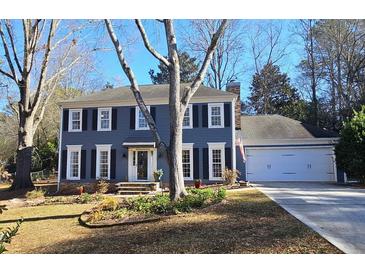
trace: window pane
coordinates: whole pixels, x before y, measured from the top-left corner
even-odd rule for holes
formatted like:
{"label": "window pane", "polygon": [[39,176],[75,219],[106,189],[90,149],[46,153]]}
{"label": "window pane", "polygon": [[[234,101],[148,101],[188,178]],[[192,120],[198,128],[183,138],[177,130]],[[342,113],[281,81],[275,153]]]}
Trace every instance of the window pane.
{"label": "window pane", "polygon": [[138,118],[139,128],[147,128],[147,122],[142,112],[142,111],[139,110],[138,112],[139,114]]}
{"label": "window pane", "polygon": [[101,111],[101,119],[109,119],[109,111],[108,111],[104,110],[106,111]]}
{"label": "window pane", "polygon": [[77,130],[80,129],[80,121],[72,121],[72,128],[73,130]]}
{"label": "window pane", "polygon": [[190,150],[183,150],[182,153],[183,171],[183,176],[187,178],[191,177],[191,171],[190,154]]}
{"label": "window pane", "polygon": [[108,178],[109,168],[109,151],[105,150],[106,151],[100,151],[99,154],[99,177],[104,178]]}
{"label": "window pane", "polygon": [[73,151],[71,152],[70,161],[71,163],[70,174],[71,172],[70,176],[73,177],[79,177],[79,152],[77,151]]}
{"label": "window pane", "polygon": [[213,149],[212,152],[212,165],[213,177],[221,177],[222,175],[222,162],[221,153],[222,151],[218,149],[219,150]]}
{"label": "window pane", "polygon": [[72,114],[72,120],[80,120],[80,112],[76,111],[73,111]]}
{"label": "window pane", "polygon": [[219,126],[223,125],[220,123],[222,123],[221,118],[221,107],[217,106],[213,106],[211,109],[211,125],[214,126]]}
{"label": "window pane", "polygon": [[183,120],[183,126],[186,127],[190,127],[190,108],[188,107],[185,112]]}

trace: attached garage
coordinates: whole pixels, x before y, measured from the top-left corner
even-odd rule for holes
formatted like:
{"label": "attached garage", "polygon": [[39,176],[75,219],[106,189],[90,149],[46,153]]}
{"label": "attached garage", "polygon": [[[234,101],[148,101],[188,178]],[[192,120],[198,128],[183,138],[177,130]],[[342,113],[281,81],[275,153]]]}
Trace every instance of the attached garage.
{"label": "attached garage", "polygon": [[241,116],[241,131],[237,132],[237,143],[241,157],[237,156],[237,167],[240,171],[242,175],[242,179],[249,181],[337,181],[338,177],[334,149],[334,147],[338,140],[337,133],[306,124],[280,115],[259,115],[255,116]]}
{"label": "attached garage", "polygon": [[246,168],[247,181],[336,181],[335,155],[334,157],[333,147],[302,147],[272,148],[246,148],[246,155],[247,159]]}

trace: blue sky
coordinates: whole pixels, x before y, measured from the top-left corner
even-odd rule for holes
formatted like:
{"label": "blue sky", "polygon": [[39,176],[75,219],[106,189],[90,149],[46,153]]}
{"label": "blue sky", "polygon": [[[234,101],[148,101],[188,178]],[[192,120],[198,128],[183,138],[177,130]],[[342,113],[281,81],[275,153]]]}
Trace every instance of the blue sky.
{"label": "blue sky", "polygon": [[[137,78],[139,84],[150,84],[151,82],[148,72],[151,68],[156,70],[158,62],[144,47],[134,22],[130,20],[113,21],[120,40],[125,46],[126,56]],[[129,84],[121,68],[109,38],[102,23],[100,23],[100,26],[89,30],[88,37],[90,45],[103,48],[107,50],[98,51],[94,56],[97,72],[97,76],[102,83],[110,82],[116,86],[125,85]],[[281,43],[286,45],[286,55],[278,64],[283,72],[288,73],[289,77],[294,81],[297,75],[297,71],[295,67],[300,61],[300,54],[303,47],[297,37],[293,36],[292,32],[294,25],[297,21],[293,20],[240,20],[240,23],[244,30],[245,35],[248,35],[254,31],[255,25],[269,23],[282,26]],[[241,82],[241,94],[242,98],[246,98],[249,93],[249,86],[254,72],[253,67],[253,60],[247,37],[243,43],[247,44],[246,48],[242,53],[242,61],[239,67],[241,74],[238,80]],[[163,55],[167,53],[163,26],[155,20],[143,20],[144,25],[154,47]],[[186,20],[175,20],[175,26],[177,37],[178,47],[184,50],[184,44],[182,36],[183,31],[189,33],[189,22]],[[5,102],[4,98],[0,98],[0,105],[4,106]]]}
{"label": "blue sky", "polygon": [[[300,53],[302,46],[298,38],[293,36],[292,32],[295,22],[294,20],[273,20],[274,24],[278,24],[282,25],[281,43],[287,44],[286,51],[286,55],[278,64],[283,72],[288,73],[289,77],[294,81],[297,75],[297,71],[295,67],[300,62]],[[141,40],[137,39],[126,54],[130,64],[137,77],[139,84],[150,84],[151,82],[148,72],[151,68],[156,69],[159,62],[145,49]],[[117,85],[121,84],[125,85],[129,84],[117,60],[116,55],[113,51],[105,52],[101,55],[100,66],[105,75],[106,80]],[[242,89],[241,93],[243,98],[247,97],[249,93],[249,87],[253,73],[253,62],[249,47],[243,54],[243,57],[241,66],[242,74],[238,81],[240,81]],[[159,52],[165,55],[166,53],[165,39],[162,27],[157,23],[145,20],[144,24],[154,46]],[[177,34],[178,45],[184,49],[184,45],[181,33],[181,29],[187,30],[189,23],[185,20],[175,20],[175,26]],[[138,35],[136,26],[132,23],[128,23],[126,29],[130,32]],[[243,24],[255,24],[256,22],[263,23],[259,20],[241,20]],[[247,26],[247,32],[251,31],[250,26]],[[119,35],[120,38],[123,42],[123,35]]]}

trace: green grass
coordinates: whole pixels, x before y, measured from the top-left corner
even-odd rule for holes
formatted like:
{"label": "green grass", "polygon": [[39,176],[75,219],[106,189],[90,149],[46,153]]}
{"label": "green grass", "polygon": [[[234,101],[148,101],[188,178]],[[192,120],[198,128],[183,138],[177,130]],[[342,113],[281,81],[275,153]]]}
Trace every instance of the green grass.
{"label": "green grass", "polygon": [[42,206],[27,208],[18,208],[10,209],[0,216],[0,226],[8,226],[15,223],[11,220],[15,220],[23,216],[25,220],[8,249],[10,253],[341,253],[339,250],[309,228],[287,213],[259,191],[252,189],[243,191],[227,192],[227,201],[198,211],[175,216],[158,222],[133,225],[94,229],[89,229],[78,225],[77,215],[93,205],[85,204]]}

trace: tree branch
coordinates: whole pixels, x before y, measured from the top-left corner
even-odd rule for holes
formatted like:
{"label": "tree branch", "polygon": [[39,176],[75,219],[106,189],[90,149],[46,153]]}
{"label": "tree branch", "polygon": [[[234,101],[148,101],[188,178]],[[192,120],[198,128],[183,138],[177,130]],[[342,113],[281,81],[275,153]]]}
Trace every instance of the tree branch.
{"label": "tree branch", "polygon": [[16,64],[20,74],[22,74],[22,68],[20,64],[16,50],[16,49],[12,32],[11,25],[9,20],[6,20],[5,24],[12,49],[13,54],[14,58]]}
{"label": "tree branch", "polygon": [[196,77],[190,86],[191,87],[185,88],[185,92],[181,100],[181,102],[185,109],[188,104],[190,100],[195,93],[202,82],[203,81],[211,60],[214,52],[216,49],[219,39],[224,32],[226,28],[228,23],[228,19],[224,19],[221,23],[217,31],[213,34],[210,45],[209,46],[206,52],[206,54],[204,60],[200,69]]}
{"label": "tree branch", "polygon": [[51,45],[52,39],[55,34],[56,27],[57,25],[57,21],[53,20],[52,19],[48,35],[46,47],[43,59],[40,75],[36,92],[32,106],[32,112],[37,110],[37,109],[39,105],[39,98],[42,90],[44,86],[49,60],[51,49]]}
{"label": "tree branch", "polygon": [[127,76],[131,85],[131,90],[136,100],[137,104],[145,117],[151,130],[158,147],[165,149],[167,149],[166,144],[162,142],[162,140],[157,130],[156,124],[146,106],[140,92],[139,87],[133,72],[129,66],[124,56],[123,50],[119,41],[115,33],[110,19],[105,19],[104,21],[108,31],[108,33],[112,41],[117,53],[118,59],[121,65],[123,70]]}
{"label": "tree branch", "polygon": [[166,66],[168,67],[170,64],[168,60],[154,49],[151,45],[148,39],[147,35],[141,21],[142,20],[136,19],[135,22],[138,28],[143,40],[144,44],[146,48],[152,55]]}
{"label": "tree branch", "polygon": [[5,35],[2,29],[2,23],[0,20],[0,34],[2,41],[5,54],[5,56],[6,58],[13,77],[11,77],[17,84],[18,82],[18,81],[15,69],[14,68],[10,55],[9,50],[5,36]]}

